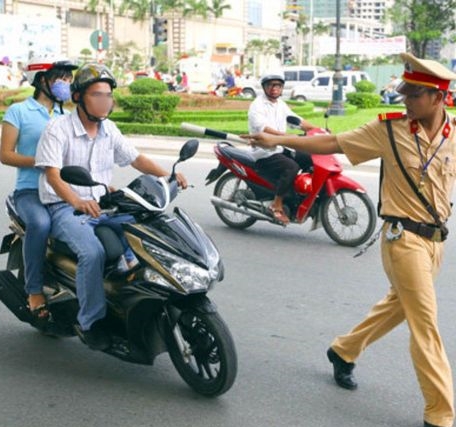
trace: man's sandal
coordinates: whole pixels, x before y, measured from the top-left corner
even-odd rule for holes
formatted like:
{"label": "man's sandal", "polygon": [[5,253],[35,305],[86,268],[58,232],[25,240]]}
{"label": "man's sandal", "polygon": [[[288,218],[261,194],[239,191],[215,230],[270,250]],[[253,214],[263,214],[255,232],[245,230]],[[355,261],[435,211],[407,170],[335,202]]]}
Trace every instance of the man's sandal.
{"label": "man's sandal", "polygon": [[288,217],[282,209],[273,208],[269,208],[269,210],[274,218],[279,221],[286,225],[290,223],[290,219]]}

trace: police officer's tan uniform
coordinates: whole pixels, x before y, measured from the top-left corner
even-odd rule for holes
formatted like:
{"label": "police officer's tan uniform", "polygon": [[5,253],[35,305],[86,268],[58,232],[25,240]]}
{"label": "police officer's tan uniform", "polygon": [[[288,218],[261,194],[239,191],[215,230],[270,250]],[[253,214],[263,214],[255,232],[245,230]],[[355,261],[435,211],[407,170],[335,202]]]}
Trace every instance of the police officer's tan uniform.
{"label": "police officer's tan uniform", "polygon": [[[404,230],[397,240],[386,240],[386,233],[390,223],[385,222],[382,237],[382,262],[391,285],[388,295],[373,307],[366,318],[346,335],[337,337],[330,347],[346,362],[353,362],[367,346],[387,333],[405,319],[410,330],[410,352],[425,401],[424,420],[431,424],[444,427],[452,426],[454,418],[453,387],[451,369],[440,336],[437,324],[437,306],[433,281],[441,264],[443,245],[439,232],[432,239]],[[450,216],[450,199],[456,175],[456,121],[449,114],[434,138],[431,142],[418,122],[393,114],[381,118],[353,131],[337,135],[337,142],[352,163],[356,164],[375,158],[383,158],[384,174],[381,191],[382,216],[404,218],[423,224],[435,224],[435,220],[415,194],[401,172],[392,150],[385,121],[390,118],[399,155],[411,179],[419,186],[422,193],[434,208],[443,222]],[[430,159],[426,173],[422,179],[423,165]],[[424,77],[418,72],[418,78]]]}

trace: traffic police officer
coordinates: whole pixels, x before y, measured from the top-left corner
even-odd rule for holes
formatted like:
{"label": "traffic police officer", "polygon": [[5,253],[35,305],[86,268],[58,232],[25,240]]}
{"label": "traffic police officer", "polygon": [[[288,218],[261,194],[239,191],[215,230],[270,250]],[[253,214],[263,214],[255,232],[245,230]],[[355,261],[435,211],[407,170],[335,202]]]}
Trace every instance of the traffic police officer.
{"label": "traffic police officer", "polygon": [[[450,199],[456,174],[456,121],[444,110],[444,100],[450,81],[456,79],[456,74],[435,61],[419,59],[407,52],[400,55],[406,65],[401,84],[397,89],[404,97],[406,112],[380,115],[379,119],[354,130],[337,135],[327,135],[311,137],[278,136],[262,133],[246,136],[252,145],[267,147],[283,145],[305,152],[318,154],[345,153],[353,165],[376,158],[382,158],[383,176],[381,186],[381,205],[380,216],[385,219],[382,234],[382,262],[391,285],[387,296],[375,305],[364,320],[345,335],[336,337],[327,353],[328,357],[333,366],[336,383],[343,388],[355,389],[357,384],[353,375],[354,362],[365,348],[405,320],[410,330],[410,351],[417,377],[425,400],[424,427],[449,427],[453,425],[454,415],[452,374],[437,326],[437,306],[433,281],[440,267],[446,230],[445,223],[450,214]],[[396,148],[398,159],[394,153],[393,143]],[[403,171],[410,177],[408,181]]]}

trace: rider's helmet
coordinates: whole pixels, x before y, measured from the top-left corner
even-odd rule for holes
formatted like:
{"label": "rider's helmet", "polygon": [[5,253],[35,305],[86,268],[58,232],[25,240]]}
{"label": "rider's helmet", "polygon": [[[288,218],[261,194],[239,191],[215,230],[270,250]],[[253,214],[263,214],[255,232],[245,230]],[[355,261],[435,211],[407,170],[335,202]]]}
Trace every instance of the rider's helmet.
{"label": "rider's helmet", "polygon": [[24,71],[27,79],[30,85],[40,89],[40,77],[45,74],[49,75],[52,70],[56,71],[59,70],[65,72],[70,72],[77,69],[78,66],[65,57],[47,56],[37,56],[30,59],[30,60],[26,65]]}
{"label": "rider's helmet", "polygon": [[[100,122],[108,117],[111,112],[112,108],[106,116],[98,117],[93,115],[88,112],[84,101],[84,94],[88,87],[99,82],[105,82],[109,84],[112,90],[118,86],[112,73],[105,65],[98,63],[87,63],[80,67],[76,73],[71,86],[71,94],[73,102],[79,105],[87,116],[89,120],[96,122]],[[74,96],[79,93],[78,97]]]}
{"label": "rider's helmet", "polygon": [[115,79],[112,73],[105,65],[98,63],[87,63],[80,67],[76,73],[73,81],[71,87],[72,94],[78,92],[82,93],[91,85],[98,82],[105,82],[109,83],[112,89],[116,88],[117,84]]}
{"label": "rider's helmet", "polygon": [[267,84],[272,81],[279,81],[284,86],[285,80],[283,72],[279,71],[268,71],[261,77],[261,85],[265,94],[267,98],[271,100],[276,99],[280,97],[282,93],[282,89],[278,90],[272,89],[273,90],[267,88]]}
{"label": "rider's helmet", "polygon": [[276,80],[280,81],[283,85],[285,82],[285,78],[283,72],[279,71],[268,71],[262,75],[261,80],[261,84],[264,90],[264,88],[265,84],[271,81]]}

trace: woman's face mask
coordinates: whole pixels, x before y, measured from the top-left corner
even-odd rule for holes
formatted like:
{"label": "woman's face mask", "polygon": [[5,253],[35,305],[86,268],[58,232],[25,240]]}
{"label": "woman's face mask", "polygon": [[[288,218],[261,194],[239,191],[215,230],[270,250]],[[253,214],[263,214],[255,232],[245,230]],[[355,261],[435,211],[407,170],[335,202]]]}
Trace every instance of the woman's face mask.
{"label": "woman's face mask", "polygon": [[70,100],[71,96],[70,87],[70,83],[62,80],[56,80],[55,82],[51,84],[50,89],[53,96],[58,100],[62,102],[66,102],[66,101]]}

